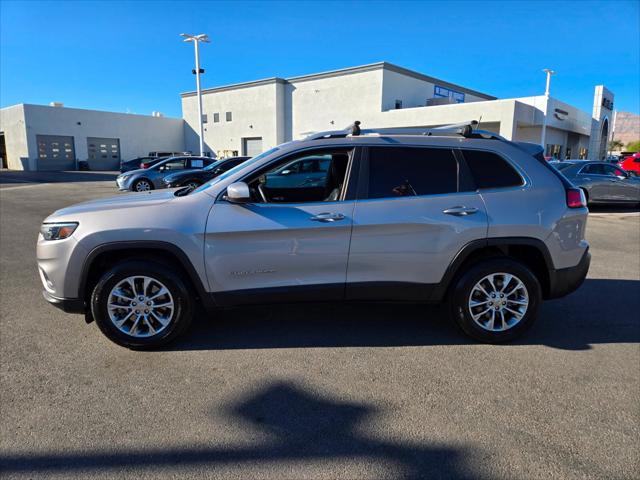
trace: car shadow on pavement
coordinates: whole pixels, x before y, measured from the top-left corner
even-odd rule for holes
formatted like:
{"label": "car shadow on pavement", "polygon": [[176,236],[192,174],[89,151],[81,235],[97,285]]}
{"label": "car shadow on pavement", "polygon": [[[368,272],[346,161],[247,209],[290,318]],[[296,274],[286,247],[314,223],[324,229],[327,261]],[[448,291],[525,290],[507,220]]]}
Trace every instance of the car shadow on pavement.
{"label": "car shadow on pavement", "polygon": [[[168,350],[202,350],[331,347],[421,346],[474,343],[449,322],[444,308],[417,304],[336,303],[332,304],[297,304],[236,308],[223,311],[214,319],[200,313],[191,329],[177,342],[169,346]],[[576,350],[589,349],[591,344],[612,343],[640,343],[640,281],[628,280],[587,279],[579,290],[564,298],[545,302],[541,306],[538,319],[531,329],[510,345],[545,345],[559,349]]]}
{"label": "car shadow on pavement", "polygon": [[593,205],[589,206],[589,213],[595,213],[593,214],[602,213],[629,213],[640,212],[640,206],[632,204],[621,204],[617,205],[613,204],[614,205]]}
{"label": "car shadow on pavement", "polygon": [[65,183],[114,181],[120,172],[94,171],[59,171],[55,172],[39,171],[13,171],[3,170],[0,174],[0,184],[15,185],[34,183]]}
{"label": "car shadow on pavement", "polygon": [[[123,450],[4,454],[0,455],[0,469],[5,475],[18,474],[46,474],[89,475],[93,473],[111,471],[119,474],[147,468],[158,469],[179,469],[184,475],[189,468],[211,468],[210,474],[215,475],[215,467],[228,469],[259,468],[263,465],[268,468],[280,468],[271,475],[281,478],[284,468],[291,473],[292,465],[303,466],[305,461],[317,467],[324,462],[345,462],[352,466],[366,463],[365,472],[382,464],[385,472],[393,471],[391,478],[423,479],[428,478],[477,478],[469,464],[470,452],[465,448],[421,444],[372,438],[359,432],[362,424],[370,425],[379,409],[363,404],[333,399],[289,381],[274,381],[257,389],[223,410],[234,424],[238,424],[244,431],[261,433],[254,436],[269,439],[249,446],[245,444],[238,447],[210,445],[149,450],[127,448]],[[212,439],[217,437],[212,430]]]}

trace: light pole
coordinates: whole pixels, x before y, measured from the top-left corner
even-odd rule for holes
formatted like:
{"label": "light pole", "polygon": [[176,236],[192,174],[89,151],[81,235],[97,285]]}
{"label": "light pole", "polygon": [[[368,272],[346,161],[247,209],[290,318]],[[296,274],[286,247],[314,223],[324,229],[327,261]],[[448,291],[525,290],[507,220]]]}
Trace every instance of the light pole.
{"label": "light pole", "polygon": [[181,33],[180,35],[183,37],[185,42],[193,42],[195,51],[195,69],[193,72],[196,76],[196,83],[198,106],[199,139],[200,155],[204,156],[203,125],[202,100],[201,95],[200,74],[205,72],[200,69],[199,52],[199,43],[210,43],[210,41],[207,34],[191,35],[192,34]]}
{"label": "light pole", "polygon": [[546,153],[546,128],[548,111],[548,107],[550,95],[550,86],[551,76],[555,74],[556,72],[550,69],[542,69],[546,74],[545,104],[545,108],[544,113],[542,127],[541,139],[541,143],[543,148],[543,155],[547,154]]}

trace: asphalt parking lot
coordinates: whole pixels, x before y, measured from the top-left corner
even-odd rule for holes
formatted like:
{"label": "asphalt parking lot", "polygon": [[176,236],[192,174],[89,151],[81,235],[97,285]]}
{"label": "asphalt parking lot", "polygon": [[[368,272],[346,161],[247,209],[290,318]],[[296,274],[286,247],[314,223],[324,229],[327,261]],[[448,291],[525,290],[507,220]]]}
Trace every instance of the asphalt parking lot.
{"label": "asphalt parking lot", "polygon": [[40,222],[55,209],[88,199],[116,194],[113,175],[83,173],[29,177],[0,173],[0,468],[2,477],[257,478],[297,479],[378,478],[565,478],[639,478],[640,462],[640,214],[630,209],[597,209],[590,217],[587,236],[594,256],[587,281],[575,294],[543,304],[538,322],[526,336],[512,345],[494,346],[476,344],[463,337],[443,317],[440,311],[419,306],[377,305],[297,305],[232,310],[215,319],[200,318],[186,337],[162,352],[130,352],[107,341],[94,324],[86,325],[82,317],[59,312],[43,300],[35,262],[35,241]]}

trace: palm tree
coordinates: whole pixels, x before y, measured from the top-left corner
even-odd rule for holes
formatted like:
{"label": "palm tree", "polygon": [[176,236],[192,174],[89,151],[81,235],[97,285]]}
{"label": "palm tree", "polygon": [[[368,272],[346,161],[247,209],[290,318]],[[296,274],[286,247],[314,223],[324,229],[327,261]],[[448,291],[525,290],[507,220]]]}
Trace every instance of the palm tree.
{"label": "palm tree", "polygon": [[617,151],[621,150],[624,145],[621,141],[617,139],[614,139],[609,142],[609,154],[611,154],[613,150]]}

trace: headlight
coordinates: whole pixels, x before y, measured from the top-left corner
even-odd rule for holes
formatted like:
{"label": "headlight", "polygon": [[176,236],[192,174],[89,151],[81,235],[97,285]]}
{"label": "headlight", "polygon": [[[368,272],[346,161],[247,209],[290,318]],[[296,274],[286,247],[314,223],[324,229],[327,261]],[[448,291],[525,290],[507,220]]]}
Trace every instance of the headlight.
{"label": "headlight", "polygon": [[125,181],[130,177],[132,176],[130,175],[121,175],[119,178],[119,180],[124,182]]}
{"label": "headlight", "polygon": [[41,226],[40,231],[43,236],[45,240],[58,240],[68,238],[75,230],[78,226],[78,222],[66,222],[64,223],[43,223]]}

